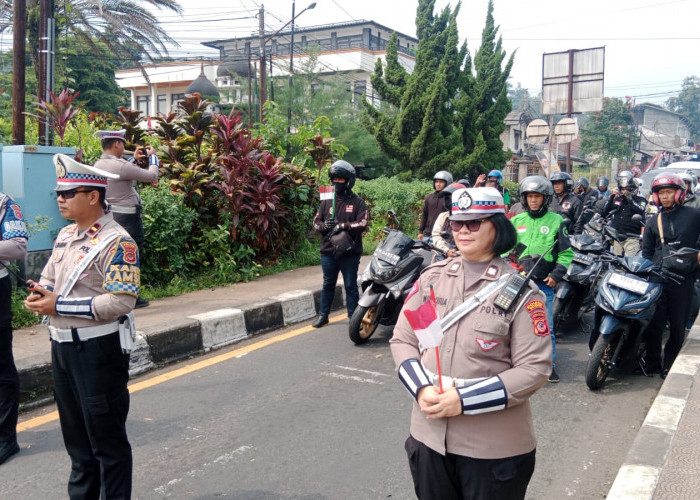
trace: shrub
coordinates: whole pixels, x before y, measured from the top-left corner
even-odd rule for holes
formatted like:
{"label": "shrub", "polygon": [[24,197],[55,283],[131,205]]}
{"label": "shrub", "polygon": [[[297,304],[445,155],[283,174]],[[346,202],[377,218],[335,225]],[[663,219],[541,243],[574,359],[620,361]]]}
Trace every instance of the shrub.
{"label": "shrub", "polygon": [[141,268],[142,283],[153,284],[167,284],[174,275],[187,273],[187,266],[186,253],[188,249],[187,243],[192,227],[197,215],[195,211],[185,206],[182,195],[171,193],[167,181],[162,181],[157,188],[144,188],[141,193],[143,206],[143,220],[145,239],[144,257]]}
{"label": "shrub", "polygon": [[382,177],[369,181],[357,180],[354,191],[366,201],[370,217],[369,237],[374,240],[381,237],[381,230],[387,223],[386,215],[389,210],[394,210],[397,214],[401,230],[411,236],[415,236],[420,219],[425,196],[433,190],[431,182],[424,180],[414,180],[410,182],[402,182],[396,177],[391,178]]}

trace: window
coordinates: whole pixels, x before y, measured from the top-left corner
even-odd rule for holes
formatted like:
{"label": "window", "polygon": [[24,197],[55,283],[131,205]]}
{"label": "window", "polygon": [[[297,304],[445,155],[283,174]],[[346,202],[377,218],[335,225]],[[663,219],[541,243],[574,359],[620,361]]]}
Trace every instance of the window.
{"label": "window", "polygon": [[167,98],[166,94],[159,94],[157,97],[157,108],[156,110],[158,114],[166,114],[167,110]]}
{"label": "window", "polygon": [[150,96],[137,96],[137,110],[141,111],[145,116],[150,116]]}
{"label": "window", "polygon": [[185,99],[185,94],[183,93],[179,93],[175,94],[175,93],[171,95],[171,103],[172,105],[176,105],[179,101],[181,101]]}

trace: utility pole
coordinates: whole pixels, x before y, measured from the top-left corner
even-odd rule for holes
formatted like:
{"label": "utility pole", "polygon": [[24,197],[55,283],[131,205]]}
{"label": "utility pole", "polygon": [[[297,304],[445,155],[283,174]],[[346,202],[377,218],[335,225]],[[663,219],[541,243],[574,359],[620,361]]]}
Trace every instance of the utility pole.
{"label": "utility pole", "polygon": [[252,126],[252,94],[251,71],[250,72],[251,64],[251,57],[250,44],[248,44],[247,51],[247,60],[248,66],[247,64],[248,87],[248,120],[249,130]]}
{"label": "utility pole", "polygon": [[287,132],[291,133],[292,110],[293,94],[293,68],[294,46],[294,23],[296,15],[295,12],[295,0],[293,0],[292,3],[291,34],[290,51],[289,78],[288,82],[289,92],[288,117],[288,127]]}
{"label": "utility pole", "polygon": [[[567,117],[571,119],[573,104],[573,89],[574,55],[574,50],[568,50],[569,62],[568,86],[567,111]],[[564,171],[567,172],[572,173],[571,156],[571,140],[567,144],[566,164]]]}
{"label": "utility pole", "polygon": [[[53,15],[55,9],[53,0],[40,0],[39,5],[39,43],[38,66],[38,97],[48,102],[50,99],[50,93],[54,87],[54,57],[55,27]],[[51,125],[45,117],[39,117],[39,143],[45,145],[51,145],[52,140],[51,135]]]}
{"label": "utility pole", "polygon": [[264,25],[264,5],[261,4],[259,12],[259,34],[260,56],[260,83],[259,87],[260,91],[260,122],[263,122],[264,118],[263,110],[263,106],[266,100],[266,72],[267,70],[265,60],[265,48]]}
{"label": "utility pole", "polygon": [[269,60],[270,68],[270,98],[273,102],[275,100],[274,93],[273,69],[273,63],[272,54],[271,52],[270,62]]}
{"label": "utility pole", "polygon": [[14,0],[13,43],[13,85],[12,102],[13,106],[12,125],[12,138],[13,144],[18,145],[25,143],[25,93],[26,89],[25,74],[25,62],[26,14],[26,0]]}

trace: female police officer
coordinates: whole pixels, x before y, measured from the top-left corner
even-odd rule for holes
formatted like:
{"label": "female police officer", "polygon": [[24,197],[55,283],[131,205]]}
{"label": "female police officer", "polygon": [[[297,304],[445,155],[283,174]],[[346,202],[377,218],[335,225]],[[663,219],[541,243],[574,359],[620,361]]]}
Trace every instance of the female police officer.
{"label": "female police officer", "polygon": [[[421,499],[486,499],[490,500],[523,498],[535,464],[535,436],[528,398],[545,383],[551,369],[551,345],[543,295],[533,283],[529,283],[507,313],[493,304],[513,269],[499,257],[516,243],[515,230],[505,216],[503,197],[494,188],[458,189],[453,195],[451,227],[461,257],[444,260],[427,268],[416,283],[402,310],[417,310],[430,296],[430,285],[435,291],[438,317],[444,318],[458,307],[467,312],[445,329],[439,346],[443,393],[438,387],[436,349],[423,350],[406,316],[402,311],[391,341],[392,354],[399,369],[399,377],[416,401],[413,406],[410,433],[405,445],[417,496]],[[479,300],[472,299],[478,292]]]}

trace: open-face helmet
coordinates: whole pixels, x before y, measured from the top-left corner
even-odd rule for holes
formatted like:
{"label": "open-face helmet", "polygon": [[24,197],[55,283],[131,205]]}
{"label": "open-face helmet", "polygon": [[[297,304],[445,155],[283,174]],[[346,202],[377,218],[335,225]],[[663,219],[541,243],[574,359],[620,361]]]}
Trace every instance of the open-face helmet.
{"label": "open-face helmet", "polygon": [[[545,214],[552,199],[554,192],[552,184],[549,180],[542,176],[528,176],[522,180],[519,186],[519,192],[521,199],[521,203],[531,216],[537,218]],[[527,193],[538,193],[544,196],[543,205],[536,211],[531,211],[526,198]]]}
{"label": "open-face helmet", "polygon": [[674,202],[678,205],[682,205],[685,199],[686,187],[684,180],[676,173],[668,172],[670,173],[661,173],[656,176],[652,182],[651,186],[652,198],[654,204],[659,208],[661,205],[658,193],[661,189],[670,188],[677,190],[674,196]]}

